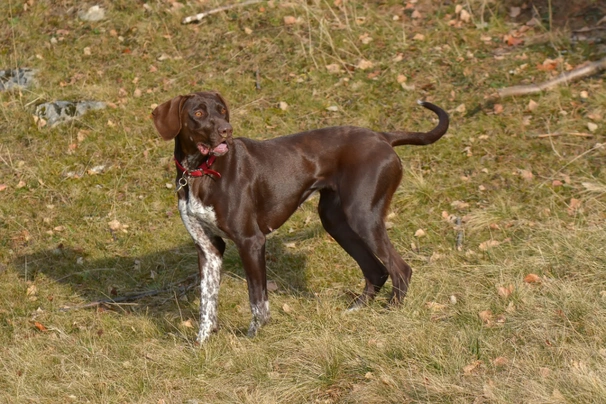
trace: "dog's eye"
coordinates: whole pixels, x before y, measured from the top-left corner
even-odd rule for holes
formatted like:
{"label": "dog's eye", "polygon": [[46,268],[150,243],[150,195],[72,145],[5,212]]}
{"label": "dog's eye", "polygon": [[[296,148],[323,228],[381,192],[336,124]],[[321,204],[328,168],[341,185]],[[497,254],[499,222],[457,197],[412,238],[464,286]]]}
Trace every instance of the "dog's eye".
{"label": "dog's eye", "polygon": [[226,111],[227,112],[225,108],[221,108],[221,109],[220,111],[221,115],[226,115]]}
{"label": "dog's eye", "polygon": [[200,110],[196,110],[198,111],[195,111],[194,115],[197,117],[203,117],[204,115],[204,111]]}

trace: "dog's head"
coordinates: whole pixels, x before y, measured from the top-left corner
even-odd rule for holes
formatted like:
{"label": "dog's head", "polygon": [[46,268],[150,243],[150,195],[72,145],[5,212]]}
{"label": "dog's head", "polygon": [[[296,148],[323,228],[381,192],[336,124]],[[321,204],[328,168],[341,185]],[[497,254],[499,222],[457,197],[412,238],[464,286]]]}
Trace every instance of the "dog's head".
{"label": "dog's head", "polygon": [[178,136],[186,150],[195,148],[203,155],[213,154],[217,156],[224,155],[232,144],[232,127],[229,122],[229,110],[227,104],[221,95],[216,92],[199,92],[191,94],[179,96],[156,107],[152,113],[155,126],[161,137],[165,140],[172,140]]}

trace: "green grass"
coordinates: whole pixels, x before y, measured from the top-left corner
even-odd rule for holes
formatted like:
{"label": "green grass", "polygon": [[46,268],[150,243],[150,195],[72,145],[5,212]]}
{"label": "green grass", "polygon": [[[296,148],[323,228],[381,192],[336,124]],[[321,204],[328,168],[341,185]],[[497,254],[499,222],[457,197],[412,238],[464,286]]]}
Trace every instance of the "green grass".
{"label": "green grass", "polygon": [[[558,49],[572,66],[598,57],[597,48],[569,45],[566,35],[551,31],[551,46],[508,47],[501,38],[511,29],[506,10],[486,2],[483,30],[470,23],[452,27],[455,6],[418,1],[423,20],[413,23],[410,10],[400,11],[401,2],[335,2],[265,3],[215,15],[196,25],[180,25],[181,18],[216,6],[218,2],[184,2],[184,8],[171,12],[170,2],[103,2],[109,18],[92,24],[76,18],[80,3],[66,0],[24,3],[2,2],[0,14],[10,17],[0,27],[0,69],[20,66],[38,69],[38,86],[0,94],[0,183],[7,186],[0,193],[0,402],[276,403],[336,403],[601,402],[606,395],[606,215],[605,124],[606,110],[603,76],[592,77],[540,95],[500,100],[504,112],[497,114],[487,98],[499,87],[550,79],[550,73],[535,68]],[[312,198],[268,240],[268,275],[279,287],[270,297],[272,320],[254,340],[245,336],[250,315],[244,274],[235,247],[228,243],[223,269],[218,333],[202,346],[194,345],[199,298],[195,289],[180,295],[179,289],[108,309],[61,310],[103,298],[162,288],[196,272],[196,251],[180,221],[173,187],[172,144],[159,140],[149,116],[153,106],[179,94],[208,89],[219,90],[229,102],[235,135],[262,139],[329,125],[359,125],[381,130],[426,130],[434,125],[432,114],[415,105],[416,99],[425,98],[451,111],[451,130],[439,143],[423,148],[398,148],[406,175],[393,200],[389,218],[392,242],[414,269],[410,292],[400,308],[385,309],[389,287],[367,308],[349,314],[345,309],[362,286],[362,274],[350,257],[323,231]],[[34,105],[45,101],[85,99],[109,102],[111,106],[55,128],[38,128],[32,117]],[[592,138],[568,135],[588,131],[589,115],[602,117]],[[482,2],[472,1],[472,17],[479,23]],[[372,69],[352,69],[362,58],[374,62]],[[396,79],[403,74],[414,90],[403,90]],[[284,16],[301,17],[299,24],[285,25]],[[328,73],[328,64],[340,64],[342,73]],[[541,278],[537,284],[523,281],[531,272]],[[464,235],[461,251],[455,249],[458,231]],[[129,227],[110,231],[112,219]],[[87,172],[98,164],[106,167],[100,175]],[[539,104],[533,112],[526,107],[531,99]],[[565,133],[551,138],[537,138],[544,133]],[[359,37],[366,34],[374,40],[365,45]],[[571,208],[571,199],[580,199],[580,207]],[[511,294],[503,297],[498,288],[509,288]],[[448,216],[462,219],[458,229]],[[518,75],[509,73],[527,63]],[[258,69],[260,90],[254,89]],[[534,175],[525,180],[522,169]]]}

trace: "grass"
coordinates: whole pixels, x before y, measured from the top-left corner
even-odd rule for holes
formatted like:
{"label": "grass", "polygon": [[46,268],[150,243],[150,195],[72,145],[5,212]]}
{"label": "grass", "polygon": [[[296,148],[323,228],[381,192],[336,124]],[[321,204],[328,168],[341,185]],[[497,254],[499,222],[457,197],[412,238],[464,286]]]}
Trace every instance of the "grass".
{"label": "grass", "polygon": [[[599,56],[596,47],[571,45],[564,34],[550,31],[550,44],[508,47],[502,39],[512,28],[505,8],[481,1],[460,2],[482,29],[469,22],[454,27],[455,6],[420,0],[415,6],[424,18],[416,22],[399,1],[266,3],[211,16],[198,25],[181,26],[180,18],[217,6],[215,1],[186,2],[177,10],[168,2],[102,2],[109,18],[93,23],[78,20],[79,2],[66,1],[2,2],[0,13],[9,17],[0,27],[0,68],[30,67],[38,70],[38,86],[0,95],[0,200],[0,401],[13,403],[98,402],[186,403],[497,402],[601,402],[606,395],[606,232],[604,120],[606,113],[603,77],[592,77],[541,95],[501,100],[502,113],[486,98],[498,87],[548,79],[552,73],[535,68],[547,58],[563,57],[571,66]],[[176,95],[204,89],[218,89],[230,103],[236,135],[262,139],[329,125],[360,125],[382,130],[431,128],[433,117],[414,103],[423,97],[451,111],[452,127],[441,141],[427,148],[398,148],[406,175],[393,201],[389,218],[391,241],[415,270],[410,290],[401,308],[386,309],[387,289],[369,307],[350,314],[343,310],[362,287],[361,270],[322,229],[312,198],[269,239],[267,256],[269,275],[279,288],[269,296],[273,319],[254,340],[244,337],[250,314],[243,271],[235,247],[227,245],[220,301],[220,331],[201,347],[194,345],[199,297],[194,290],[181,295],[178,288],[130,305],[63,311],[62,307],[173,285],[196,271],[195,250],[179,219],[173,187],[172,144],[161,142],[149,118],[153,106]],[[43,101],[84,99],[107,101],[111,106],[55,128],[38,128],[31,117],[35,105]],[[599,125],[591,138],[567,134],[587,131],[588,121]],[[356,68],[362,58],[374,64],[367,70]],[[285,15],[301,18],[295,25],[284,24]],[[332,75],[325,66],[336,63],[342,72]],[[527,274],[538,274],[539,282],[525,282]],[[407,91],[397,81],[398,74],[406,76]],[[98,175],[88,171],[99,164],[106,168]],[[464,234],[462,248],[456,249],[457,234]],[[544,133],[565,133],[560,136],[537,138]],[[534,111],[527,110],[531,99],[539,104]],[[115,219],[122,225],[112,230],[108,224]],[[536,27],[526,37],[543,33]],[[260,90],[254,89],[258,70]]]}

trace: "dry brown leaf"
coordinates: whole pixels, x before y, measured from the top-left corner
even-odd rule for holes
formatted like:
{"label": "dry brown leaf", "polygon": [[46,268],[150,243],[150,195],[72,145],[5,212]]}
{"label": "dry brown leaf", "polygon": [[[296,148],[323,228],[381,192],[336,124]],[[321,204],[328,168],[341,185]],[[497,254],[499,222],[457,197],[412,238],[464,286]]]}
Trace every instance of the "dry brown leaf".
{"label": "dry brown leaf", "polygon": [[181,322],[181,324],[183,327],[192,328],[194,327],[191,319],[187,319],[187,320]]}
{"label": "dry brown leaf", "polygon": [[507,357],[499,356],[493,360],[493,364],[498,367],[502,367],[508,365],[509,363],[509,359],[505,358]]}
{"label": "dry brown leaf", "polygon": [[419,229],[415,232],[414,236],[417,237],[422,237],[426,236],[426,232],[422,229]]}
{"label": "dry brown leaf", "polygon": [[470,22],[471,18],[471,14],[467,11],[464,9],[462,9],[459,14],[459,17],[461,21],[466,23]]}
{"label": "dry brown leaf", "polygon": [[536,102],[532,100],[530,100],[527,107],[528,111],[535,111],[538,107],[539,104]]}
{"label": "dry brown leaf", "polygon": [[292,313],[293,310],[292,309],[287,303],[284,303],[282,307],[282,309],[285,313],[289,314],[287,313]]}
{"label": "dry brown leaf", "polygon": [[365,59],[362,59],[358,62],[357,67],[358,69],[365,70],[371,68],[374,66],[373,62],[370,61]]}
{"label": "dry brown leaf", "polygon": [[462,201],[456,200],[458,201],[453,201],[451,204],[452,207],[458,210],[463,210],[469,208],[469,203]]}
{"label": "dry brown leaf", "polygon": [[486,251],[493,247],[495,247],[501,244],[499,241],[495,240],[490,240],[480,243],[479,247],[478,248],[482,251]]}
{"label": "dry brown leaf", "polygon": [[293,25],[297,23],[297,18],[293,16],[285,16],[283,20],[285,25]]}
{"label": "dry brown leaf", "polygon": [[36,286],[37,285],[32,284],[27,288],[26,293],[27,296],[33,296],[37,295],[38,290]]}
{"label": "dry brown leaf", "polygon": [[578,211],[581,206],[582,203],[581,200],[575,198],[571,198],[567,211],[570,216],[572,216]]}
{"label": "dry brown leaf", "polygon": [[42,324],[36,321],[34,321],[34,325],[39,331],[44,332],[48,331],[47,327],[46,327]]}
{"label": "dry brown leaf", "polygon": [[333,64],[326,65],[326,69],[327,69],[329,73],[333,74],[337,74],[342,72],[342,69],[340,64],[333,63]]}
{"label": "dry brown leaf", "polygon": [[490,311],[492,310],[485,310],[478,313],[478,314],[482,322],[486,324],[490,324],[491,323],[493,318],[493,313]]}
{"label": "dry brown leaf", "polygon": [[511,283],[509,286],[503,287],[504,286],[497,287],[497,291],[498,295],[505,298],[509,297],[512,293],[514,289],[514,287]]}
{"label": "dry brown leaf", "polygon": [[527,181],[532,181],[534,177],[533,173],[529,170],[525,170],[524,169],[520,170],[520,174],[523,179]]}
{"label": "dry brown leaf", "polygon": [[465,375],[469,375],[479,367],[482,365],[482,361],[478,360],[477,360],[472,363],[463,367],[463,371]]}
{"label": "dry brown leaf", "polygon": [[539,283],[541,282],[541,278],[537,275],[533,273],[530,273],[524,277],[524,282],[527,283]]}

